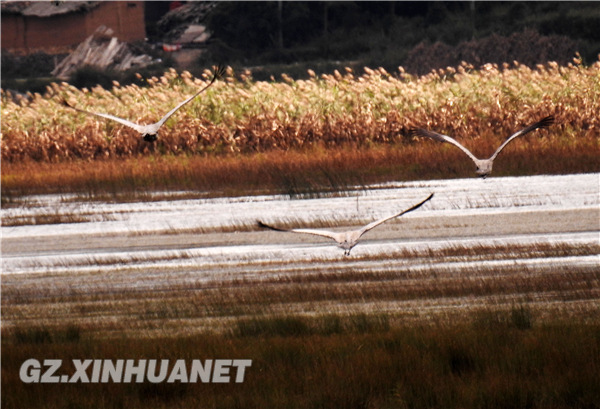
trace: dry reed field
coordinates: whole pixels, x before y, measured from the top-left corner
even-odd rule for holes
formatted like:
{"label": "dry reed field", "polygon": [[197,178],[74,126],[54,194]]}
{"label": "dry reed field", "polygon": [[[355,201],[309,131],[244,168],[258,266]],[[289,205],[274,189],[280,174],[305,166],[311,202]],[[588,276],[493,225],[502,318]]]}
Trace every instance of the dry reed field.
{"label": "dry reed field", "polygon": [[365,67],[364,75],[350,70],[299,81],[283,74],[283,81],[253,81],[249,72],[228,75],[169,119],[155,144],[145,143],[134,131],[113,122],[74,113],[59,103],[64,96],[73,106],[147,123],[157,120],[178,101],[205,85],[207,80],[171,70],[159,78],[148,78],[148,87],[115,85],[110,91],[101,87],[79,90],[67,84],[53,84],[43,96],[36,94],[15,104],[2,94],[2,192],[19,191],[95,190],[146,189],[169,187],[189,189],[238,189],[246,186],[285,189],[288,184],[323,186],[468,175],[472,167],[461,153],[428,141],[408,137],[408,130],[415,125],[451,135],[466,145],[477,156],[489,156],[506,137],[522,127],[552,113],[557,123],[548,129],[513,142],[499,158],[494,175],[598,172],[600,87],[600,62],[585,67],[577,60],[565,67],[552,63],[532,69],[517,63],[499,66],[488,64],[477,70],[466,64],[415,78],[401,69],[394,73]]}

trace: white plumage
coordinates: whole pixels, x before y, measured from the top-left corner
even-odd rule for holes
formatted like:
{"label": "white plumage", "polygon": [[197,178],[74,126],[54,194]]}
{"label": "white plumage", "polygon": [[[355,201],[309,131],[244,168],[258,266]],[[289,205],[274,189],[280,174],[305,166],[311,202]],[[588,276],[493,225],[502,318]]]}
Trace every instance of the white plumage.
{"label": "white plumage", "polygon": [[86,111],[75,107],[71,105],[64,99],[62,101],[63,105],[79,112],[112,120],[118,122],[139,132],[145,141],[152,142],[157,140],[157,133],[160,127],[178,110],[212,85],[215,81],[223,76],[225,68],[221,66],[216,69],[210,83],[190,97],[185,100],[178,105],[161,118],[159,121],[153,124],[145,125],[141,125],[112,115]]}
{"label": "white plumage", "polygon": [[266,228],[277,231],[316,235],[326,237],[332,239],[338,243],[339,247],[345,250],[344,255],[348,256],[351,250],[358,242],[361,236],[370,230],[387,221],[394,218],[417,209],[433,197],[433,192],[428,198],[406,210],[373,222],[357,230],[342,232],[333,232],[324,230],[308,229],[282,229],[270,226],[258,220],[259,227]]}
{"label": "white plumage", "polygon": [[415,128],[411,129],[410,134],[413,135],[425,136],[440,142],[446,142],[452,144],[460,149],[473,160],[477,168],[475,173],[484,178],[490,174],[492,170],[493,162],[499,153],[503,150],[506,145],[516,138],[524,135],[538,128],[546,128],[554,123],[554,117],[550,115],[535,123],[517,132],[508,138],[494,153],[489,159],[478,159],[466,148],[454,139],[448,136],[420,128]]}

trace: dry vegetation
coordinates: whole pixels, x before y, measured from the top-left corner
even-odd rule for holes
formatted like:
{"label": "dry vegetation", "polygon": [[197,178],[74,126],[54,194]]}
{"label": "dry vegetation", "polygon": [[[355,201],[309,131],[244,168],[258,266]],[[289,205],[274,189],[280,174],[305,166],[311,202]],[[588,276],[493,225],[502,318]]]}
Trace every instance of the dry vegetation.
{"label": "dry vegetation", "polygon": [[[206,83],[186,73],[167,72],[160,78],[148,79],[148,88],[133,86],[79,90],[66,84],[53,84],[44,96],[36,94],[15,104],[2,95],[2,191],[37,189],[106,190],[108,185],[129,189],[172,187],[202,189],[256,187],[285,189],[285,183],[329,186],[403,178],[412,179],[470,174],[472,165],[460,153],[430,141],[414,140],[406,136],[411,126],[426,127],[458,138],[477,155],[487,156],[513,131],[553,113],[557,125],[512,143],[496,165],[495,174],[583,172],[598,171],[600,86],[600,61],[586,68],[576,62],[565,67],[552,63],[533,70],[517,63],[500,67],[489,64],[477,70],[466,64],[417,78],[404,73],[401,67],[394,73],[366,68],[363,76],[349,70],[298,81],[284,75],[281,82],[252,81],[248,71],[219,82],[171,118],[161,130],[157,144],[147,144],[133,131],[113,122],[74,113],[59,104],[62,96],[80,108],[108,113],[144,123],[157,120],[177,102]],[[285,180],[285,174],[300,177],[301,181]],[[331,174],[341,174],[341,180],[331,180]],[[512,160],[502,161],[509,154]]]}
{"label": "dry vegetation", "polygon": [[174,117],[160,136],[161,142],[155,147],[140,140],[135,132],[112,122],[76,114],[60,105],[60,98],[64,96],[74,105],[99,112],[104,112],[142,122],[156,120],[178,101],[206,83],[185,73],[168,72],[162,77],[148,80],[149,88],[115,86],[110,91],[100,87],[81,91],[66,84],[53,84],[45,96],[35,95],[31,103],[16,104],[3,99],[2,159],[12,162],[25,160],[54,161],[72,158],[93,159],[136,155],[140,153],[221,152],[261,152],[313,146],[338,147],[346,144],[362,147],[375,143],[399,142],[411,126],[429,127],[462,138],[475,136],[504,138],[518,127],[553,113],[557,119],[557,134],[571,131],[573,137],[598,136],[599,119],[596,113],[600,96],[600,61],[590,67],[574,66],[562,67],[552,64],[532,70],[523,65],[501,68],[488,65],[475,72],[470,66],[438,71],[417,79],[401,72],[394,76],[384,71],[365,68],[365,74],[359,77],[349,71],[298,82],[284,75],[284,82],[255,82],[243,74],[244,81],[237,81],[232,77],[215,85]]}
{"label": "dry vegetation", "polygon": [[[384,256],[365,257],[332,265],[329,260],[312,259],[303,263],[273,260],[262,264],[258,261],[241,266],[244,274],[218,274],[209,279],[206,274],[214,272],[196,267],[181,267],[165,270],[148,268],[138,270],[133,259],[126,265],[117,260],[110,271],[86,271],[85,267],[103,264],[93,257],[78,263],[69,263],[67,272],[6,275],[3,279],[2,316],[4,330],[17,327],[52,328],[75,326],[84,334],[96,337],[186,335],[202,332],[222,332],[234,318],[280,314],[323,315],[330,313],[384,312],[396,323],[464,320],[465,312],[487,307],[505,308],[516,302],[531,303],[540,321],[567,319],[573,322],[597,322],[598,275],[595,266],[523,266],[511,263],[485,265],[485,261],[506,261],[555,257],[590,256],[598,254],[598,245],[553,244],[538,243],[521,245],[459,246],[437,251],[425,250],[405,250]],[[386,265],[366,268],[364,262],[387,261]],[[480,264],[475,272],[461,263]]]}
{"label": "dry vegetation", "polygon": [[[566,245],[499,246],[450,249],[443,254],[406,253],[401,256],[427,266],[423,269],[398,267],[368,272],[351,263],[335,267],[314,261],[309,275],[302,266],[272,265],[271,274],[203,280],[201,271],[174,272],[168,276],[146,272],[144,280],[128,269],[106,273],[77,273],[8,275],[3,280],[2,315],[3,385],[2,406],[56,408],[83,407],[165,408],[170,407],[276,408],[405,407],[472,408],[486,407],[561,408],[592,408],[598,401],[600,337],[597,300],[599,275],[596,267],[482,267],[476,271],[458,271],[435,265],[443,260],[512,259],[517,254],[528,257],[548,257],[577,254],[597,254],[598,247]],[[253,359],[243,384],[80,384],[65,385],[25,384],[18,379],[19,366],[28,358],[46,359],[50,356],[71,359]]]}
{"label": "dry vegetation", "polygon": [[[55,332],[41,331],[21,332],[12,344],[3,344],[2,407],[7,408],[19,407],[58,408],[88,407],[107,408],[364,408],[382,409],[389,408],[595,408],[600,398],[598,369],[600,333],[598,325],[530,326],[528,307],[515,306],[511,311],[482,313],[471,317],[471,323],[454,326],[435,326],[388,328],[383,320],[358,315],[347,320],[336,316],[310,321],[285,317],[269,320],[241,321],[232,336],[205,335],[171,339],[84,340],[78,338],[76,329]],[[45,360],[50,352],[52,357],[120,359],[169,359],[171,364],[178,359],[214,359],[218,357],[253,360],[242,384],[123,383],[71,384],[25,384],[18,379],[18,367],[27,359]],[[64,368],[65,373],[73,374],[74,369]],[[326,330],[314,330],[318,325]]]}

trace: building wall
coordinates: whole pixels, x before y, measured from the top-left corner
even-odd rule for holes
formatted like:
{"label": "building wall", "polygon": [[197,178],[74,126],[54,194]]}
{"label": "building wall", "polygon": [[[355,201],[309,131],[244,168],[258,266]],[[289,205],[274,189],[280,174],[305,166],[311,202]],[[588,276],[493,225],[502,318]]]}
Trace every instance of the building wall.
{"label": "building wall", "polygon": [[114,30],[114,35],[122,41],[133,42],[144,39],[146,35],[145,31],[144,12],[144,6],[142,1],[109,1],[101,3],[98,7],[91,10],[86,14],[86,37],[92,34],[100,25],[104,25]]}
{"label": "building wall", "polygon": [[91,10],[84,12],[78,12],[41,18],[40,17],[9,14],[2,14],[1,32],[2,36],[2,49],[25,53],[37,51],[44,51],[52,53],[60,49],[75,46],[83,41],[96,30],[97,26],[104,25],[114,30],[114,35],[123,41],[131,42],[145,39],[143,1],[111,1],[102,3]]}
{"label": "building wall", "polygon": [[12,48],[17,47],[23,47],[22,40],[24,37],[23,30],[24,32],[24,27],[22,19],[14,15],[10,14],[2,14],[1,21],[1,43],[2,49],[8,48],[9,44]]}
{"label": "building wall", "polygon": [[85,39],[84,24],[81,13],[72,13],[74,14],[60,15],[48,18],[44,18],[29,16],[14,16],[18,27],[18,36],[14,45],[7,42],[4,36],[5,30],[5,20],[2,21],[2,48],[13,48],[29,50],[33,51],[41,49],[49,49],[55,47],[69,46]]}

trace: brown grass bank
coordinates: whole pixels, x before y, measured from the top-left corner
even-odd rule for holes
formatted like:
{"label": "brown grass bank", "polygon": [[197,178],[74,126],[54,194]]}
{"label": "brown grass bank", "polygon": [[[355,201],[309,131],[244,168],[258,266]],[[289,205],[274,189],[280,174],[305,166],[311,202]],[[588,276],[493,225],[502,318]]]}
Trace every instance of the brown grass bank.
{"label": "brown grass bank", "polygon": [[[595,408],[600,400],[598,362],[600,358],[600,326],[558,323],[542,325],[532,324],[527,306],[515,306],[510,312],[489,311],[472,315],[470,322],[458,325],[444,324],[390,328],[384,317],[357,315],[348,317],[332,316],[310,319],[282,317],[238,321],[226,335],[208,335],[163,339],[79,339],[76,327],[58,331],[22,328],[9,334],[3,331],[2,408],[32,407],[41,408],[95,407],[100,408],[216,408],[406,408],[419,407],[442,408]],[[208,383],[120,383],[24,384],[19,378],[19,367],[25,360],[33,358],[40,360],[58,357],[65,359],[59,374],[74,374],[70,359],[168,359],[172,366],[178,358],[188,361],[221,358],[252,360],[252,366],[247,369],[243,383],[214,384]]]}
{"label": "brown grass bank", "polygon": [[[338,191],[370,184],[392,181],[423,180],[474,176],[474,165],[463,153],[450,146],[439,146],[428,140],[413,144],[376,146],[360,149],[351,147],[294,151],[274,151],[263,153],[216,156],[161,155],[86,161],[80,160],[55,163],[29,161],[13,163],[2,161],[2,195],[5,203],[15,196],[39,193],[80,193],[91,198],[103,198],[126,200],[157,190],[184,190],[207,196],[228,196],[245,194],[282,193],[292,197]],[[532,138],[526,142],[509,146],[496,162],[493,176],[508,176],[600,172],[600,145],[595,138],[554,137],[546,139]],[[473,148],[476,152],[485,155],[495,149],[494,141]]]}

